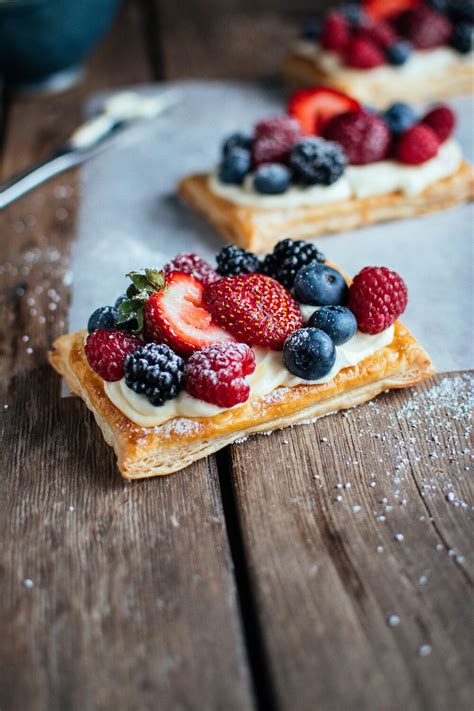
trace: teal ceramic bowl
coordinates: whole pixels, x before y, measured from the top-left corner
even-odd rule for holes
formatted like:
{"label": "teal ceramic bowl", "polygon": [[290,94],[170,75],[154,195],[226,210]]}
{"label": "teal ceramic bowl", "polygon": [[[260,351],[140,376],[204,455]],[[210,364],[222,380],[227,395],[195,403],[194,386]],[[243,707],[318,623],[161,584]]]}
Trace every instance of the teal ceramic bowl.
{"label": "teal ceramic bowl", "polygon": [[8,85],[14,85],[29,88],[62,88],[80,74],[82,64],[88,54],[109,26],[119,4],[119,0],[0,0],[0,71],[3,81]]}

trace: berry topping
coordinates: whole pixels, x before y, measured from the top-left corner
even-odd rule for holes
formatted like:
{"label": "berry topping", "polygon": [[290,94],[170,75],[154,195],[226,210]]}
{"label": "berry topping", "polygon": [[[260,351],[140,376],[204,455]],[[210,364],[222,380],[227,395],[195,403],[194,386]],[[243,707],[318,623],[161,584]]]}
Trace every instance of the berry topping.
{"label": "berry topping", "polygon": [[144,394],[152,405],[159,406],[176,397],[180,392],[184,377],[184,361],[165,344],[149,343],[141,346],[127,356],[125,360],[125,381],[128,387],[138,394]]}
{"label": "berry topping", "polygon": [[279,282],[289,290],[293,287],[295,277],[298,271],[304,266],[312,262],[324,263],[325,257],[317,248],[314,244],[300,240],[296,241],[290,239],[286,239],[279,242],[274,248],[273,252],[268,254],[264,259],[263,268],[263,272]]}
{"label": "berry topping", "polygon": [[416,165],[421,164],[434,157],[437,153],[439,148],[440,142],[436,134],[428,125],[418,124],[405,131],[400,138],[396,150],[396,156],[399,161],[408,164]]}
{"label": "berry topping", "polygon": [[380,21],[378,22],[370,22],[365,24],[358,32],[358,36],[368,39],[380,48],[385,49],[394,44],[396,40],[396,35],[393,29],[387,22]]}
{"label": "berry topping", "polygon": [[412,52],[412,48],[411,44],[407,41],[400,40],[396,42],[386,49],[386,56],[388,61],[391,65],[398,66],[403,65],[407,61],[410,56]]}
{"label": "berry topping", "polygon": [[363,6],[367,14],[368,14],[375,19],[390,19],[403,12],[418,6],[420,4],[420,0],[364,0]]}
{"label": "berry topping", "polygon": [[100,307],[93,312],[88,321],[87,329],[89,333],[99,329],[116,329],[118,328],[117,324],[120,314],[117,308],[110,306],[103,306],[105,307]]}
{"label": "berry topping", "polygon": [[371,69],[379,66],[385,63],[385,57],[383,51],[369,38],[362,36],[355,36],[350,43],[345,54],[345,61],[348,66],[363,69]]}
{"label": "berry topping", "polygon": [[346,157],[340,146],[336,143],[315,137],[309,137],[296,144],[290,154],[290,165],[293,170],[295,182],[304,185],[332,185],[343,173],[347,163]]}
{"label": "berry topping", "polygon": [[[233,341],[232,336],[213,322],[211,314],[207,311],[203,302],[204,287],[202,283],[190,275],[175,270],[166,275],[164,288],[150,294],[144,308],[147,340],[165,342],[181,355],[186,356],[213,343]],[[207,288],[220,283],[221,280],[210,284]]]}
{"label": "berry topping", "polygon": [[417,120],[415,112],[410,105],[402,102],[398,102],[391,105],[385,113],[384,117],[392,134],[395,135],[399,135],[415,124]]}
{"label": "berry topping", "polygon": [[455,114],[447,105],[439,105],[427,113],[422,120],[422,124],[430,127],[434,131],[440,142],[444,142],[450,137],[454,130],[456,122]]}
{"label": "berry topping", "polygon": [[85,346],[85,353],[90,366],[103,380],[111,382],[120,380],[124,374],[124,363],[127,356],[144,343],[135,336],[119,330],[112,330],[100,329],[94,331],[88,335]]}
{"label": "berry topping", "polygon": [[334,365],[336,358],[336,350],[333,340],[323,331],[312,327],[301,329],[291,334],[285,341],[283,352],[283,358],[285,365],[290,372],[300,378],[307,380],[317,380],[328,374]]}
{"label": "berry topping", "polygon": [[124,317],[121,311],[121,305],[129,299],[126,294],[121,294],[117,299],[115,303],[115,309],[117,309],[119,313],[116,328],[121,330],[125,330],[136,333],[140,331],[139,324],[136,318],[132,317]]}
{"label": "berry topping", "polygon": [[345,343],[353,337],[357,329],[357,321],[353,313],[347,307],[331,305],[333,306],[324,306],[313,313],[308,324],[311,327],[317,328],[327,333],[336,345],[341,345]]}
{"label": "berry topping", "polygon": [[262,265],[260,259],[254,254],[232,244],[223,247],[216,257],[217,265],[217,271],[220,276],[232,276],[260,272]]}
{"label": "berry topping", "polygon": [[254,165],[256,166],[266,163],[285,163],[289,153],[294,144],[301,137],[301,129],[299,123],[292,117],[283,114],[271,117],[258,123],[255,128],[255,136],[252,153]]}
{"label": "berry topping", "polygon": [[349,299],[349,307],[356,317],[359,330],[365,333],[374,335],[383,331],[393,324],[398,317],[404,312],[407,304],[408,294],[406,285],[402,278],[395,272],[391,271],[385,267],[365,267],[355,276],[350,288]]}
{"label": "berry topping", "polygon": [[388,154],[391,142],[391,134],[385,121],[378,115],[362,110],[355,112],[351,112],[335,118],[329,123],[325,130],[324,135],[327,139],[338,142],[344,150],[350,164],[361,165],[383,160]]}
{"label": "berry topping", "polygon": [[219,178],[223,183],[230,184],[241,184],[251,168],[251,156],[250,151],[239,147],[235,147],[227,152],[220,165],[218,171]]}
{"label": "berry topping", "polygon": [[217,344],[196,352],[190,358],[185,366],[186,390],[192,396],[224,408],[229,408],[244,402],[248,399],[250,392],[250,387],[245,377],[255,371],[255,357],[251,348],[241,342],[234,344]]}
{"label": "berry topping", "polygon": [[473,28],[471,23],[459,22],[455,26],[450,39],[450,43],[452,47],[462,54],[468,54],[473,48]]}
{"label": "berry topping", "polygon": [[344,50],[349,42],[350,34],[349,24],[343,14],[334,11],[328,13],[324,22],[321,35],[321,44],[325,49],[339,52]]}
{"label": "berry topping", "polygon": [[398,28],[401,34],[412,43],[416,49],[428,49],[440,46],[447,43],[452,33],[452,26],[448,19],[438,12],[425,6],[423,6],[414,10],[404,13],[399,19],[397,23]]}
{"label": "berry topping", "polygon": [[204,294],[205,305],[217,323],[232,333],[236,339],[250,345],[259,345],[275,350],[281,350],[286,337],[292,332],[302,326],[302,314],[293,298],[280,283],[269,277],[261,274],[250,274],[241,276],[227,277],[206,287]]}
{"label": "berry topping", "polygon": [[232,134],[223,142],[222,149],[222,155],[225,156],[235,148],[241,148],[250,151],[252,146],[252,136],[238,132]]}
{"label": "berry topping", "polygon": [[360,104],[356,100],[337,90],[327,87],[314,87],[295,92],[290,99],[288,106],[288,113],[297,119],[304,133],[320,135],[324,127],[333,117],[346,112],[360,109]]}
{"label": "berry topping", "polygon": [[301,35],[302,39],[309,40],[316,40],[320,37],[322,30],[322,21],[318,18],[314,18],[305,23]]}
{"label": "berry topping", "polygon": [[473,24],[474,22],[474,3],[470,0],[450,0],[448,3],[448,10],[450,18],[454,21],[466,22]]}
{"label": "berry topping", "polygon": [[259,166],[255,173],[253,181],[253,187],[258,193],[270,195],[276,195],[284,193],[289,188],[291,181],[291,172],[286,166],[278,163],[268,163]]}
{"label": "berry topping", "polygon": [[356,3],[348,3],[350,4],[345,4],[339,7],[339,12],[341,12],[349,24],[353,27],[357,27],[364,24],[368,20],[366,13],[360,5]]}
{"label": "berry topping", "polygon": [[333,268],[323,264],[316,263],[312,263],[301,268],[297,274],[294,283],[294,294],[297,301],[303,304],[307,304],[319,306],[334,305],[342,305],[347,303],[348,293],[348,286],[343,276]]}
{"label": "berry topping", "polygon": [[163,267],[165,274],[174,271],[180,271],[190,275],[199,280],[202,284],[206,285],[216,280],[220,277],[215,270],[201,257],[193,253],[179,253],[168,263]]}

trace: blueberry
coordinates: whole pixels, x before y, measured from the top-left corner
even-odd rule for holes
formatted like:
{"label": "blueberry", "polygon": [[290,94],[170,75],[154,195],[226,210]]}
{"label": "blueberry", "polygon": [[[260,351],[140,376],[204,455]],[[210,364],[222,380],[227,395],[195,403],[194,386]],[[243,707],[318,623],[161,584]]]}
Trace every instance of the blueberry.
{"label": "blueberry", "polygon": [[355,316],[348,308],[341,306],[325,306],[313,313],[309,321],[309,326],[317,328],[327,333],[336,345],[342,345],[351,339],[354,335],[357,329],[357,322]]}
{"label": "blueberry", "polygon": [[460,22],[474,23],[474,3],[470,0],[450,0],[448,4],[448,10],[451,21]]}
{"label": "blueberry", "polygon": [[219,178],[223,183],[240,185],[251,168],[251,152],[243,148],[235,147],[228,151],[229,152],[225,155],[219,168]]}
{"label": "blueberry", "polygon": [[358,27],[366,22],[367,16],[362,7],[356,3],[350,3],[342,6],[338,8],[338,11],[342,13],[348,23],[354,27]]}
{"label": "blueberry", "polygon": [[448,0],[426,0],[426,4],[432,9],[445,15],[448,11]]}
{"label": "blueberry", "polygon": [[251,150],[252,140],[252,136],[238,132],[230,135],[224,142],[222,146],[222,155],[225,157],[229,152],[235,148],[242,148],[247,150]]}
{"label": "blueberry", "polygon": [[386,53],[387,59],[389,63],[396,66],[403,65],[408,59],[412,52],[412,47],[410,43],[402,40],[395,43],[386,49]]}
{"label": "blueberry", "polygon": [[296,275],[294,283],[294,295],[297,301],[303,304],[308,304],[320,306],[333,305],[342,305],[347,303],[349,290],[346,282],[343,276],[334,269],[326,265],[313,262],[308,265],[301,268]]}
{"label": "blueberry", "polygon": [[[134,332],[138,331],[139,325],[137,319],[133,317],[124,322],[117,324],[116,328],[127,331]],[[126,294],[121,294],[123,295],[119,296],[115,303],[115,308],[119,309],[120,305],[128,298]]]}
{"label": "blueberry", "polygon": [[100,307],[93,312],[89,319],[87,328],[89,333],[99,329],[117,329],[117,322],[120,315],[119,311],[115,307],[109,306],[103,306],[105,307]]}
{"label": "blueberry", "polygon": [[290,334],[284,342],[283,357],[286,368],[293,374],[300,378],[307,380],[318,380],[331,371],[336,359],[336,349],[333,341],[325,332],[316,328],[302,328]]}
{"label": "blueberry", "polygon": [[412,107],[405,103],[402,102],[398,102],[391,105],[384,115],[386,121],[392,134],[395,135],[399,135],[416,123],[417,119],[416,115]]}
{"label": "blueberry", "polygon": [[304,25],[301,37],[307,40],[315,40],[319,39],[322,31],[323,23],[321,19],[317,18],[313,18]]}
{"label": "blueberry", "polygon": [[452,35],[450,39],[450,43],[452,47],[462,54],[467,54],[473,49],[473,33],[474,29],[471,23],[463,22],[459,22],[454,27]]}
{"label": "blueberry", "polygon": [[278,163],[268,163],[258,167],[254,175],[253,184],[255,190],[261,194],[275,195],[283,193],[288,189],[291,181],[291,173],[287,167]]}

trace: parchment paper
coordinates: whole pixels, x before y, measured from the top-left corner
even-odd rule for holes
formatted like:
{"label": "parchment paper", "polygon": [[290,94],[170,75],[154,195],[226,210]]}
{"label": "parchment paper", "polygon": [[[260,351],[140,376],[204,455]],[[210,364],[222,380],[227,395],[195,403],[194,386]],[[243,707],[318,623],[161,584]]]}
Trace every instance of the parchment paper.
{"label": "parchment paper", "polygon": [[[254,85],[216,82],[180,82],[173,85],[182,89],[184,101],[166,115],[131,129],[109,149],[83,167],[78,233],[73,252],[72,269],[74,280],[70,324],[72,330],[84,328],[91,312],[99,306],[111,303],[126,287],[125,272],[147,266],[160,268],[166,260],[181,250],[195,251],[211,259],[222,245],[219,234],[174,197],[177,180],[191,171],[210,169],[217,161],[221,139],[232,131],[249,129],[257,119],[282,110],[285,98],[275,90]],[[318,238],[315,242],[322,251],[352,275],[365,265],[385,265],[398,271],[406,280],[409,290],[409,307],[403,319],[425,346],[441,372],[474,367],[472,332],[472,255],[473,215],[471,206],[460,207],[421,218],[388,223],[338,235]],[[460,117],[457,135],[470,161],[473,157],[473,105],[468,98],[452,102]],[[165,85],[144,88],[148,92],[162,91]],[[97,96],[87,109],[90,114],[101,98]]]}

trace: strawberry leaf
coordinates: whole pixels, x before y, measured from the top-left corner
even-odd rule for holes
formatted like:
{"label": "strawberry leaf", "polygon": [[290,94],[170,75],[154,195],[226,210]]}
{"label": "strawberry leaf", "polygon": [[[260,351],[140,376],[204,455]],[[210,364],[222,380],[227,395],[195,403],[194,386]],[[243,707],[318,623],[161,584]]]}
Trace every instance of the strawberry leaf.
{"label": "strawberry leaf", "polygon": [[142,332],[144,327],[144,307],[149,298],[152,293],[159,291],[165,287],[165,275],[163,271],[152,269],[145,269],[143,273],[132,271],[126,275],[132,282],[128,287],[126,293],[127,299],[122,302],[118,308],[120,313],[119,324],[124,323],[134,318],[137,320],[138,328],[134,331],[138,333]]}

